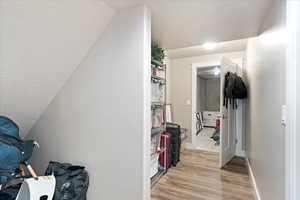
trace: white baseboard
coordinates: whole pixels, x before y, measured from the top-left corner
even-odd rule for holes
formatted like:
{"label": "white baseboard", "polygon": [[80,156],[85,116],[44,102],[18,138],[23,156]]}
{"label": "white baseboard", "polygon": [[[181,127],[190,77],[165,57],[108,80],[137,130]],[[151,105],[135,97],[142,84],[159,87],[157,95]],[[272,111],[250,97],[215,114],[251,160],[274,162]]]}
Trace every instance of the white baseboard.
{"label": "white baseboard", "polygon": [[253,171],[248,158],[246,158],[246,163],[248,168],[249,174],[250,182],[252,185],[254,189],[255,195],[255,199],[257,200],[261,200],[261,197],[259,191],[254,175]]}

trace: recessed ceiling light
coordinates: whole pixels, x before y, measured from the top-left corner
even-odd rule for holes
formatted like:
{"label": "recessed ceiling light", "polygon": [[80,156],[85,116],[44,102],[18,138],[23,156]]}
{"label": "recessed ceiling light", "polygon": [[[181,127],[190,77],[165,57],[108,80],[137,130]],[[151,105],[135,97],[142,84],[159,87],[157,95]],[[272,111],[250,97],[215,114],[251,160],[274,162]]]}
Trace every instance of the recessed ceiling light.
{"label": "recessed ceiling light", "polygon": [[217,76],[220,74],[220,69],[218,68],[217,67],[214,71],[214,75]]}
{"label": "recessed ceiling light", "polygon": [[211,50],[215,48],[216,48],[217,44],[216,42],[207,42],[203,44],[202,47],[207,50]]}

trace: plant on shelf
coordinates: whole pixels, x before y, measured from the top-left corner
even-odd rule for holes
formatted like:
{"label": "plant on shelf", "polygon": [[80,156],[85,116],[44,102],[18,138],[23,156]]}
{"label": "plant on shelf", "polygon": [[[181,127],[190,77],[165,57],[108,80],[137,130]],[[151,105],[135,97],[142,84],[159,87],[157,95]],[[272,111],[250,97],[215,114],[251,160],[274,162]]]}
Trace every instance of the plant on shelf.
{"label": "plant on shelf", "polygon": [[156,41],[152,41],[151,49],[151,53],[152,59],[153,59],[157,61],[163,62],[164,56],[165,58],[164,49],[160,46],[159,42]]}

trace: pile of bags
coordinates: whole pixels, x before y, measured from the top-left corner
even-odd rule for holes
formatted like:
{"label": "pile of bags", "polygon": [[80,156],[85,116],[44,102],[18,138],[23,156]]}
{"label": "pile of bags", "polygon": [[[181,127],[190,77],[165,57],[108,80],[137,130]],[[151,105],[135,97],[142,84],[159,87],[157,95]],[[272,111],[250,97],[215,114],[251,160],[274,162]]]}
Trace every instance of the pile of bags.
{"label": "pile of bags", "polygon": [[[45,173],[45,175],[49,176],[54,175],[56,180],[56,185],[53,200],[87,200],[87,192],[89,185],[89,177],[88,173],[85,169],[85,167],[80,166],[76,166],[66,163],[50,162],[48,167]],[[16,184],[18,185],[13,185],[5,189],[0,191],[0,200],[15,200],[22,184]]]}

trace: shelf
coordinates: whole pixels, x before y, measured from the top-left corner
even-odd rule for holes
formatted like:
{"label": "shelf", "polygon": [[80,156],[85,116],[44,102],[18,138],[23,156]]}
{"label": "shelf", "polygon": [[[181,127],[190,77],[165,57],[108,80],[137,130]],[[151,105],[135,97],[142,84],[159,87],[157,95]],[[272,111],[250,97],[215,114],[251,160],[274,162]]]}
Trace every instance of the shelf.
{"label": "shelf", "polygon": [[151,107],[155,109],[155,108],[159,107],[158,108],[165,106],[165,103],[161,102],[152,102],[151,105]]}
{"label": "shelf", "polygon": [[165,65],[161,62],[157,60],[153,59],[151,59],[151,64],[152,64],[159,67],[164,68]]}
{"label": "shelf", "polygon": [[154,105],[165,105],[165,103],[161,101],[152,101],[151,104]]}
{"label": "shelf", "polygon": [[152,128],[151,131],[151,136],[155,136],[155,135],[163,133],[165,131],[165,127],[164,126],[162,127],[156,128]]}
{"label": "shelf", "polygon": [[165,79],[158,76],[153,76],[152,74],[151,79],[154,80],[161,81],[165,82],[166,80]]}
{"label": "shelf", "polygon": [[[152,58],[151,61],[151,71],[152,69],[151,78],[151,82],[152,86],[159,87],[160,91],[161,90],[163,99],[161,98],[152,98],[153,100],[151,103],[151,110],[160,109],[164,110],[164,120],[166,117],[165,118],[166,94],[166,82],[167,84],[166,76],[166,72],[167,66],[163,62],[156,60]],[[154,186],[167,171],[167,168],[161,166],[159,160],[158,163],[158,170],[156,174],[152,177],[151,178],[151,187],[155,187]],[[166,129],[166,122],[162,123],[164,124],[158,124],[163,126],[156,128],[152,128],[151,131],[151,140],[155,139],[155,140],[162,136]],[[156,153],[151,153],[151,156],[159,156],[167,152],[167,150],[163,145],[161,149],[160,149],[160,144],[155,144],[159,146],[156,146],[158,150],[154,152]],[[159,75],[161,76],[156,76]]]}

